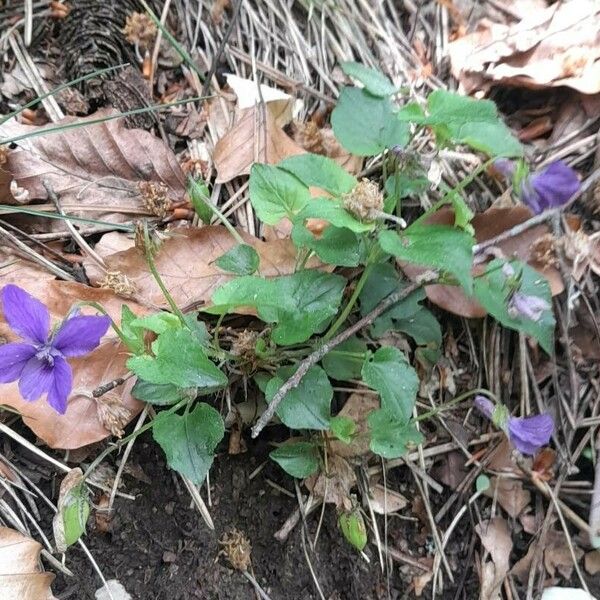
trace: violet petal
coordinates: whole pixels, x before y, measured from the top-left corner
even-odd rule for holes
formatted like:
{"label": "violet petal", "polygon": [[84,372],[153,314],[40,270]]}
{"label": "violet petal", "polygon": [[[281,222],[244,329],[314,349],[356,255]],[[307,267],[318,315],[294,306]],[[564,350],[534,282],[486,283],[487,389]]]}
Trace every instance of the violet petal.
{"label": "violet petal", "polygon": [[581,184],[576,172],[560,160],[552,163],[540,172],[530,175],[524,183],[522,190],[522,200],[537,214],[549,209],[563,206],[580,188]]}
{"label": "violet petal", "polygon": [[110,318],[106,316],[79,316],[69,317],[62,325],[52,340],[52,346],[66,356],[71,357],[82,356],[94,350],[99,345],[101,337],[106,333],[111,322]]}
{"label": "violet petal", "polygon": [[554,422],[551,416],[547,413],[523,418],[510,417],[508,425],[509,437],[514,446],[523,454],[535,454],[539,448],[548,444],[554,430]]}
{"label": "violet petal", "polygon": [[36,353],[36,348],[30,344],[22,343],[9,343],[0,346],[0,383],[9,383],[17,380],[20,376],[26,364]]}
{"label": "violet petal", "polygon": [[45,343],[48,336],[50,324],[50,318],[47,307],[24,290],[15,285],[10,284],[3,287],[1,294],[4,314],[5,319],[13,331],[25,339],[37,343]]}
{"label": "violet petal", "polygon": [[50,390],[54,380],[53,371],[53,366],[50,366],[47,361],[41,360],[34,356],[26,364],[21,374],[19,381],[19,390],[24,400],[29,401],[35,401],[42,395]]}
{"label": "violet petal", "polygon": [[72,389],[72,369],[65,359],[61,357],[56,357],[54,361],[53,376],[54,376],[52,384],[48,393],[47,400],[50,406],[56,410],[60,415],[66,412],[68,397]]}
{"label": "violet petal", "polygon": [[550,307],[549,303],[544,299],[536,296],[526,295],[520,292],[515,292],[510,299],[507,309],[509,314],[512,318],[516,318],[520,317],[534,321],[538,321],[541,317],[544,311],[548,310]]}
{"label": "violet petal", "polygon": [[514,173],[516,166],[514,161],[506,158],[497,158],[493,163],[493,167],[497,172],[506,177],[512,177]]}
{"label": "violet petal", "polygon": [[494,403],[484,396],[480,395],[477,395],[474,400],[474,404],[479,411],[491,421],[495,407]]}

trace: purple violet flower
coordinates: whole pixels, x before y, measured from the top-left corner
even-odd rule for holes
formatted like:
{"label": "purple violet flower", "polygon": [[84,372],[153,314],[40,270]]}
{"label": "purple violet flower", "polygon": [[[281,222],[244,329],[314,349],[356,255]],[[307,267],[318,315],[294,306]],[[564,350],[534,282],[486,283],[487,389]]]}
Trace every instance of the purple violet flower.
{"label": "purple violet flower", "polygon": [[34,401],[47,392],[47,402],[60,414],[64,414],[67,406],[67,400],[72,388],[72,370],[65,358],[82,356],[95,349],[110,325],[110,318],[106,316],[85,316],[75,314],[67,317],[56,331],[50,333],[50,316],[46,306],[16,285],[5,285],[1,293],[5,320],[14,332],[22,338],[23,342],[0,345],[0,383],[8,383],[19,380],[19,389],[24,401]]}
{"label": "purple violet flower", "polygon": [[484,396],[479,395],[474,398],[474,403],[478,410],[506,433],[510,441],[517,450],[523,454],[534,455],[543,446],[548,444],[554,430],[554,422],[551,416],[546,413],[529,417],[519,418],[510,416],[508,410],[502,405],[497,406]]}
{"label": "purple violet flower", "polygon": [[549,303],[544,299],[536,296],[526,295],[517,291],[510,298],[507,309],[510,316],[513,318],[521,317],[527,319],[537,322],[541,317],[544,311],[549,309],[550,307]]}
{"label": "purple violet flower", "polygon": [[[524,178],[520,185],[518,192],[522,200],[535,214],[539,214],[549,209],[562,206],[568,202],[573,195],[579,191],[581,184],[576,172],[562,161],[555,161],[540,171],[531,173]],[[507,159],[499,159],[494,162],[494,168],[505,177],[512,177],[516,169],[515,163]]]}

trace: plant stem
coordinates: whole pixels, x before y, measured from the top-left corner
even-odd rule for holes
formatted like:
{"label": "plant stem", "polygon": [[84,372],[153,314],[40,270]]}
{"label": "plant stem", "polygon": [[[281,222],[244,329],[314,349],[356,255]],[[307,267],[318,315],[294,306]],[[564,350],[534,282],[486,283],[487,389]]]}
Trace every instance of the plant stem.
{"label": "plant stem", "polygon": [[318,347],[305,359],[299,365],[293,376],[288,379],[279,389],[270,402],[266,410],[257,421],[252,430],[252,437],[256,438],[273,416],[281,402],[288,392],[297,387],[310,368],[322,359],[329,352],[356,333],[369,325],[378,317],[392,306],[407,297],[423,285],[431,283],[439,278],[436,272],[428,271],[421,275],[418,281],[412,283],[401,289],[394,292],[381,301],[371,312],[343,331],[334,338],[328,341],[324,337],[321,341],[322,345]]}
{"label": "plant stem", "polygon": [[[154,421],[150,421],[137,430],[121,439],[113,445],[108,447],[99,454],[91,463],[84,473],[83,478],[84,481],[88,479],[93,471],[107,456],[144,432],[150,429],[154,426]],[[167,410],[162,412],[161,414],[170,414],[175,412],[185,404],[191,401],[187,398],[182,400]]]}
{"label": "plant stem", "polygon": [[240,244],[244,244],[246,243],[243,239],[239,233],[228,220],[218,208],[207,199],[203,201],[213,213],[217,216],[219,220],[226,228],[235,240]]}
{"label": "plant stem", "polygon": [[89,306],[94,308],[110,319],[112,328],[113,328],[123,344],[127,346],[126,339],[122,331],[105,309],[102,305],[94,301],[84,301],[76,303],[76,306]]}
{"label": "plant stem", "polygon": [[423,421],[449,409],[460,403],[468,397],[479,394],[484,394],[490,397],[496,402],[496,397],[489,390],[478,388],[464,393],[448,402],[436,408],[426,412],[413,419],[414,422]]}

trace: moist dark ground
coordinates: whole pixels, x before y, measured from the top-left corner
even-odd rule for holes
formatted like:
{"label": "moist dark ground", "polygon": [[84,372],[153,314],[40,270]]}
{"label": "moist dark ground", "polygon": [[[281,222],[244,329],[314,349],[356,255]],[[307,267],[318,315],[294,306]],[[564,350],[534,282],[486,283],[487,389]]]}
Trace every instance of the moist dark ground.
{"label": "moist dark ground", "polygon": [[[215,532],[209,529],[195,509],[190,508],[190,495],[168,469],[162,454],[150,438],[143,436],[135,446],[128,463],[141,468],[151,483],[145,483],[126,475],[124,492],[136,494],[136,500],[117,499],[111,532],[105,534],[95,530],[92,516],[85,541],[106,577],[119,580],[135,600],[251,599],[256,597],[250,583],[238,572],[229,567],[225,558],[219,555],[219,539],[234,526],[248,537],[252,545],[252,564],[255,576],[272,600],[306,600],[319,598],[309,571],[302,547],[300,526],[295,528],[285,543],[276,542],[273,535],[297,506],[296,500],[279,492],[267,483],[267,478],[294,492],[293,481],[271,462],[251,481],[248,476],[268,457],[269,447],[264,443],[251,442],[247,453],[235,456],[223,454],[217,458],[211,472],[212,507],[210,511],[215,523]],[[337,529],[335,509],[329,505],[315,551],[309,555],[325,597],[329,600],[398,598],[415,597],[410,588],[411,573],[394,564],[388,597],[386,578],[381,574],[376,547],[369,545],[365,551],[371,560],[370,565],[346,543]],[[91,600],[101,582],[81,549],[75,546],[68,550],[66,564],[75,574],[74,578],[58,575],[52,590],[59,599]],[[396,548],[408,547],[416,556],[425,554],[427,542],[420,547],[415,541],[420,528],[416,522],[390,518],[388,538]],[[456,589],[443,594],[444,598],[473,598],[477,596],[476,576],[469,567],[466,587],[455,596]],[[307,518],[310,534],[314,536],[319,515],[317,511]],[[457,564],[465,564],[470,544],[465,540],[463,557],[456,555]],[[51,514],[43,527],[49,531]]]}

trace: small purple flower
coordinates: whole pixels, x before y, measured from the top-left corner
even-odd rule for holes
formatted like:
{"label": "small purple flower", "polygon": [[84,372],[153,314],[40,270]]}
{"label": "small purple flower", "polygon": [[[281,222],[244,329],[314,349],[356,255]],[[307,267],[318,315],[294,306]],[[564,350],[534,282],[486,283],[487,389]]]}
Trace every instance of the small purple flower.
{"label": "small purple flower", "polygon": [[64,414],[67,406],[67,400],[72,388],[72,370],[65,358],[83,356],[96,348],[110,325],[110,318],[105,316],[86,316],[74,314],[66,318],[55,332],[50,333],[50,316],[46,306],[16,285],[6,285],[1,293],[4,316],[11,329],[22,338],[23,342],[0,345],[0,383],[8,383],[19,380],[19,389],[22,396],[26,401],[34,401],[47,392],[47,402],[60,414]]}
{"label": "small purple flower", "polygon": [[[540,171],[528,174],[521,182],[518,192],[522,200],[534,213],[539,214],[549,209],[562,206],[568,202],[574,194],[579,191],[581,184],[576,172],[562,161],[555,161]],[[515,163],[507,159],[499,159],[494,162],[494,167],[498,172],[507,177],[512,177],[516,171]]]}
{"label": "small purple flower", "polygon": [[517,291],[510,298],[507,309],[509,314],[512,318],[516,318],[520,317],[537,322],[541,317],[544,311],[548,310],[550,307],[549,303],[544,299],[536,296],[526,295]]}
{"label": "small purple flower", "polygon": [[474,400],[475,406],[498,427],[504,430],[513,446],[522,454],[533,455],[543,446],[548,444],[554,430],[554,422],[551,416],[546,413],[534,416],[521,418],[512,417],[503,405],[496,406],[486,397],[478,395]]}

